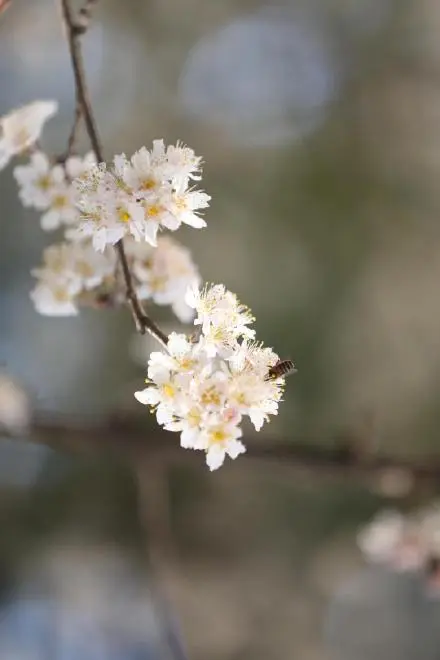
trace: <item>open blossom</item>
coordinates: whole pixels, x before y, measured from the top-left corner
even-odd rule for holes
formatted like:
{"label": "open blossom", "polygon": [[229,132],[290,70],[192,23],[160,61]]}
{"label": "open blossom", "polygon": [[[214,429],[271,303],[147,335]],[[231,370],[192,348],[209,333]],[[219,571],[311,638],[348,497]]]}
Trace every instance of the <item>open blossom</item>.
{"label": "open blossom", "polygon": [[[222,465],[226,456],[234,458],[245,451],[245,447],[239,439],[242,435],[241,424],[243,418],[248,417],[258,432],[270,416],[277,414],[284,387],[284,378],[267,378],[269,370],[278,360],[278,356],[271,350],[249,339],[249,310],[241,305],[234,295],[219,285],[204,288],[202,292],[192,289],[187,298],[192,301],[209,301],[209,311],[203,306],[203,319],[200,337],[191,339],[182,334],[170,333],[166,352],[155,352],[151,354],[148,366],[147,388],[134,394],[137,400],[152,407],[159,423],[167,430],[180,433],[181,447],[205,451],[207,464],[212,471]],[[212,331],[220,321],[222,332],[215,339]],[[226,318],[238,324],[226,328]],[[210,333],[210,344],[206,343],[206,333]],[[197,312],[201,310],[202,303],[197,302]]]}
{"label": "open blossom", "polygon": [[157,247],[154,248],[146,242],[139,243],[132,240],[125,240],[125,249],[136,287],[136,292],[140,300],[152,299],[157,305],[170,305],[180,321],[185,322],[192,320],[194,314],[192,309],[185,303],[185,293],[189,286],[199,284],[200,276],[188,250],[168,236],[160,236],[157,241]]}
{"label": "open blossom", "polygon": [[0,140],[0,169],[2,169],[8,164],[12,157],[25,151],[34,145],[39,138],[45,122],[57,112],[58,106],[57,102],[53,101],[36,101],[19,108],[0,118],[0,126],[2,130],[2,134]]}
{"label": "open blossom", "polygon": [[36,150],[31,156],[28,165],[14,167],[14,175],[19,187],[19,196],[24,206],[46,211],[41,218],[41,225],[43,229],[48,231],[56,229],[61,225],[69,225],[75,222],[79,215],[76,205],[77,199],[76,190],[71,183],[73,179],[84,175],[96,163],[92,152],[82,158],[75,156],[69,157],[64,164],[53,164],[45,153]]}
{"label": "open blossom", "polygon": [[189,307],[193,308],[196,312],[195,325],[201,325],[203,336],[202,340],[204,348],[210,356],[215,356],[220,350],[225,358],[228,349],[235,351],[238,337],[244,337],[251,340],[255,335],[255,331],[247,326],[255,321],[250,310],[239,302],[236,295],[225,289],[224,285],[206,286],[200,290],[196,285],[189,288],[185,296],[185,301]]}
{"label": "open blossom", "polygon": [[106,278],[113,275],[115,267],[115,256],[113,252],[102,254],[97,253],[89,242],[77,243],[60,243],[46,248],[43,256],[44,262],[42,267],[32,270],[32,275],[37,278],[37,284],[31,293],[31,297],[38,312],[44,315],[57,316],[77,315],[78,311],[78,304],[81,294],[98,288]]}
{"label": "open blossom", "polygon": [[78,193],[78,207],[81,213],[81,220],[78,227],[78,235],[92,237],[94,248],[102,251],[107,244],[114,244],[126,236],[132,236],[137,242],[144,241],[156,247],[158,231],[164,229],[175,231],[184,223],[199,229],[207,224],[198,214],[199,210],[207,207],[210,197],[205,193],[189,187],[190,180],[199,178],[200,160],[191,149],[177,145],[166,149],[162,140],[155,140],[151,151],[143,147],[129,159],[123,154],[115,157],[110,168],[101,163],[75,182]]}
{"label": "open blossom", "polygon": [[429,587],[439,593],[440,583],[440,506],[435,505],[406,516],[395,511],[386,511],[380,514],[365,528],[358,534],[358,543],[361,550],[370,562],[382,564],[396,571],[424,571],[427,577]]}

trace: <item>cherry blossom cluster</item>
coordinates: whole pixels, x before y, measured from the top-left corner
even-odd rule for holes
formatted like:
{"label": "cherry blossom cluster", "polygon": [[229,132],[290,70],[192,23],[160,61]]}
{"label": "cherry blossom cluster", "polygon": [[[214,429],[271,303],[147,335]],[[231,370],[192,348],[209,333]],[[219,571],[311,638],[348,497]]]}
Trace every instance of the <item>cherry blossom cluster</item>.
{"label": "cherry blossom cluster", "polygon": [[151,300],[158,305],[169,305],[176,316],[181,322],[186,323],[193,319],[194,311],[185,301],[185,294],[189,287],[200,284],[201,280],[199,273],[192,259],[191,252],[168,235],[158,236],[156,248],[145,242],[140,243],[129,237],[124,242],[127,256],[139,300]]}
{"label": "cherry blossom cluster", "polygon": [[[31,104],[1,119],[0,168],[14,156],[26,153],[28,161],[13,170],[22,204],[41,213],[41,228],[48,232],[57,230],[62,232],[61,240],[45,249],[41,266],[31,271],[37,282],[30,296],[38,312],[45,315],[69,316],[77,314],[81,305],[95,306],[117,304],[125,301],[127,288],[132,286],[140,301],[151,300],[159,305],[169,305],[182,322],[193,321],[197,331],[191,336],[173,333],[161,341],[167,345],[164,351],[151,353],[148,365],[147,388],[134,394],[139,401],[151,407],[159,424],[167,430],[180,433],[181,447],[205,451],[207,464],[211,470],[219,468],[227,456],[235,458],[244,452],[241,423],[247,416],[257,432],[277,412],[284,385],[283,371],[273,369],[280,362],[274,351],[255,341],[254,319],[249,309],[221,284],[200,287],[201,279],[188,251],[163,231],[176,231],[183,223],[198,229],[207,226],[200,212],[209,205],[210,196],[194,187],[201,177],[201,159],[189,148],[182,145],[166,146],[162,140],[154,140],[151,151],[143,147],[128,158],[124,154],[115,156],[110,166],[97,162],[92,152],[81,158],[70,153],[57,159],[50,158],[41,148],[39,140],[45,121],[57,111],[57,103],[45,101]],[[123,248],[117,253],[113,246],[121,241]]]}
{"label": "cherry blossom cluster", "polygon": [[193,323],[200,328],[194,337],[173,333],[169,337],[166,352],[153,352],[148,363],[147,388],[134,394],[138,401],[151,407],[159,423],[167,430],[180,433],[181,447],[204,451],[210,471],[219,468],[227,455],[234,459],[246,450],[239,438],[243,435],[240,425],[244,417],[248,417],[258,432],[270,416],[277,413],[284,386],[284,378],[268,378],[269,371],[278,361],[278,356],[270,349],[254,341],[255,331],[249,326],[254,320],[248,308],[240,304],[236,296],[221,285],[211,285],[202,289],[191,287],[186,294],[186,303],[197,312]]}
{"label": "cherry blossom cluster", "polygon": [[407,515],[392,510],[382,512],[366,527],[358,534],[358,544],[366,559],[373,563],[381,564],[392,570],[400,572],[408,572],[423,571],[427,574],[429,587],[440,592],[440,504],[435,504]]}
{"label": "cherry blossom cluster", "polygon": [[[28,162],[15,167],[13,171],[22,204],[41,213],[41,228],[46,231],[63,230],[63,240],[44,250],[42,265],[31,272],[38,281],[30,296],[41,315],[65,316],[77,314],[81,305],[93,305],[105,301],[109,304],[123,302],[124,283],[118,270],[114,250],[108,245],[125,236],[125,247],[132,272],[136,292],[140,300],[151,300],[160,305],[169,305],[182,322],[191,321],[193,313],[183,299],[187,286],[200,283],[200,276],[188,250],[166,235],[156,236],[158,229],[176,229],[182,222],[197,227],[205,226],[205,222],[195,212],[208,205],[209,198],[207,194],[190,189],[189,182],[200,179],[201,159],[190,149],[181,145],[165,147],[162,140],[155,141],[151,152],[144,147],[134,154],[129,162],[125,156],[115,156],[112,169],[107,170],[105,164],[97,164],[92,152],[83,157],[72,155],[55,160],[37,147],[45,122],[57,112],[57,103],[52,101],[37,101],[15,111],[0,120],[2,135],[0,142],[0,168],[8,163],[12,157],[23,154],[28,156]],[[97,221],[91,209],[100,207],[107,220]],[[125,231],[115,230],[119,226]],[[133,218],[133,224],[126,214]]]}
{"label": "cherry blossom cluster", "polygon": [[94,248],[102,252],[108,244],[113,245],[129,234],[137,241],[145,241],[153,246],[157,246],[157,234],[160,229],[177,230],[183,223],[196,228],[206,227],[206,223],[197,213],[208,206],[210,198],[207,194],[189,187],[191,180],[199,180],[201,160],[191,149],[178,145],[165,147],[163,140],[155,140],[151,151],[143,147],[128,160],[124,154],[115,156],[111,168],[102,163],[91,169],[75,182],[79,198],[78,206],[82,214],[76,235],[92,237]]}
{"label": "cherry blossom cluster", "polygon": [[42,151],[34,151],[30,156],[28,164],[15,167],[13,172],[19,188],[19,198],[24,206],[44,212],[41,218],[41,228],[46,231],[52,231],[64,225],[73,225],[79,220],[79,213],[77,207],[78,200],[75,187],[71,183],[77,177],[85,176],[86,172],[97,162],[91,152],[83,158],[76,156],[68,157],[62,164],[51,162],[50,158]]}

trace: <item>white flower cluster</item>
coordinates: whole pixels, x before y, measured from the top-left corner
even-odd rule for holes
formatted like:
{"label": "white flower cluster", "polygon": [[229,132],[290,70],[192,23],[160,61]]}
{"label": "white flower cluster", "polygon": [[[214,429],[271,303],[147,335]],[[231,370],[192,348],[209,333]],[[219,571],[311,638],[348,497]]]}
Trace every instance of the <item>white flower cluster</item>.
{"label": "white flower cluster", "polygon": [[149,359],[147,388],[134,394],[137,400],[152,407],[159,424],[169,431],[180,432],[181,447],[205,451],[207,464],[211,470],[219,468],[227,455],[233,459],[246,450],[239,438],[243,435],[239,424],[247,415],[258,432],[269,416],[276,414],[283,390],[284,378],[267,378],[269,371],[278,361],[278,357],[270,348],[266,348],[254,341],[254,330],[248,327],[254,320],[248,308],[240,304],[235,295],[225,289],[224,285],[215,285],[201,290],[194,287],[187,292],[186,303],[196,310],[195,326],[199,324],[201,331],[197,339],[180,334],[173,333],[168,337],[167,352],[153,352]]}
{"label": "white flower cluster", "polygon": [[[423,570],[428,573],[428,577],[438,580],[440,576],[437,570],[434,575],[429,573],[433,564],[440,564],[440,505],[434,505],[405,516],[397,511],[386,511],[381,513],[365,528],[358,534],[358,544],[365,557],[373,563],[382,564],[395,571],[403,572]],[[440,588],[440,582],[436,586]]]}
{"label": "white flower cluster", "polygon": [[201,160],[191,149],[178,145],[165,148],[163,140],[155,140],[151,151],[143,147],[128,160],[124,154],[115,157],[111,169],[101,163],[75,182],[79,197],[78,206],[81,212],[81,219],[76,234],[81,237],[88,236],[92,237],[94,248],[102,252],[107,244],[114,244],[129,234],[137,241],[145,241],[153,246],[157,246],[157,234],[159,229],[177,230],[183,223],[199,229],[207,225],[196,212],[208,206],[210,198],[206,193],[190,188],[190,181],[199,179]]}
{"label": "white flower cluster", "polygon": [[170,305],[174,313],[181,322],[190,322],[194,315],[193,309],[185,302],[185,294],[188,288],[200,283],[200,275],[187,249],[168,236],[158,236],[156,248],[145,242],[139,243],[131,239],[125,239],[125,249],[133,277],[137,296],[141,300],[151,300],[159,305]]}
{"label": "white flower cluster", "polygon": [[62,225],[71,225],[78,221],[79,213],[76,205],[78,200],[75,188],[71,183],[75,178],[85,176],[87,171],[97,163],[93,154],[89,153],[83,158],[76,156],[69,157],[63,164],[51,163],[47,155],[40,151],[36,151],[31,155],[29,164],[15,167],[14,175],[19,187],[19,197],[24,206],[33,208],[40,211],[45,211],[41,218],[41,225],[44,230],[49,231],[57,229]]}
{"label": "white flower cluster", "polygon": [[49,158],[37,144],[45,121],[57,111],[55,102],[35,102],[1,119],[0,169],[15,155],[30,151],[28,163],[15,167],[14,172],[22,205],[42,211],[41,226],[46,231],[62,229],[62,241],[44,250],[42,266],[31,271],[37,282],[31,296],[37,310],[44,315],[68,316],[77,314],[80,304],[105,305],[124,301],[127,284],[112,246],[122,240],[127,263],[138,298],[170,306],[181,321],[187,322],[194,318],[197,333],[192,337],[173,333],[168,338],[166,352],[153,352],[149,359],[147,387],[134,395],[140,402],[152,406],[159,424],[169,431],[179,432],[182,447],[203,450],[210,470],[220,468],[227,454],[232,459],[245,452],[240,424],[247,416],[257,431],[277,412],[283,389],[286,364],[281,365],[275,352],[254,341],[255,331],[249,326],[255,321],[248,308],[240,304],[236,296],[220,284],[199,289],[200,277],[188,251],[167,235],[157,235],[163,230],[176,231],[183,223],[199,229],[207,225],[198,213],[209,205],[210,197],[192,185],[200,179],[201,161],[191,149],[179,144],[165,147],[163,140],[154,141],[151,151],[143,147],[129,159],[123,154],[115,157],[110,167],[96,161],[92,153],[80,158],[69,154],[57,160]]}
{"label": "white flower cluster", "polygon": [[85,293],[92,290],[98,290],[107,279],[113,281],[116,264],[116,255],[108,250],[105,255],[95,252],[89,240],[81,243],[65,242],[53,245],[45,249],[43,256],[43,266],[31,271],[33,276],[38,279],[38,283],[31,293],[31,297],[38,312],[44,315],[59,316],[69,316],[78,314],[78,304]]}
{"label": "white flower cluster", "polygon": [[[45,315],[58,316],[77,315],[81,304],[92,304],[103,299],[117,303],[124,300],[125,284],[117,271],[116,254],[109,246],[103,253],[95,251],[89,238],[82,241],[66,241],[50,246],[44,251],[42,267],[31,270],[32,274],[39,281],[30,295],[38,312]],[[188,250],[169,237],[159,237],[156,249],[145,243],[139,244],[128,238],[125,245],[128,262],[132,271],[136,294],[140,300],[152,299],[157,305],[170,305],[177,318],[183,322],[189,322],[193,317],[193,311],[185,301],[185,292],[189,286],[199,283],[200,279],[197,269],[192,261]]]}
{"label": "white flower cluster", "polygon": [[[129,162],[124,155],[115,157],[110,171],[104,164],[97,165],[94,155],[90,153],[83,157],[73,155],[54,161],[36,145],[46,120],[57,112],[57,102],[43,101],[29,104],[0,119],[3,135],[0,141],[0,169],[15,155],[30,151],[28,163],[14,167],[13,173],[18,185],[20,199],[23,205],[41,212],[41,226],[45,231],[64,230],[63,241],[45,250],[43,265],[31,271],[38,281],[30,296],[38,312],[47,315],[61,316],[78,314],[79,304],[123,301],[124,282],[117,270],[115,252],[106,244],[116,242],[124,236],[126,252],[138,297],[142,300],[152,299],[158,305],[170,305],[180,321],[191,321],[194,313],[184,300],[185,289],[200,282],[200,277],[188,250],[167,236],[156,237],[159,228],[177,229],[182,222],[200,228],[206,224],[195,212],[208,205],[209,195],[189,188],[190,181],[200,179],[201,159],[190,149],[179,144],[165,147],[162,140],[155,141],[150,152],[144,147],[134,154]],[[97,219],[98,208],[102,218]]]}

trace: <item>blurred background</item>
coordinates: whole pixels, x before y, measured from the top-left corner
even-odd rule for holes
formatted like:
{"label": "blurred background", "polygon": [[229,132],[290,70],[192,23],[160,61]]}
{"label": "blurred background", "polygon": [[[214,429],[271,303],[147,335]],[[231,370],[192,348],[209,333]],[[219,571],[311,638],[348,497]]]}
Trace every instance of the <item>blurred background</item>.
{"label": "blurred background", "polygon": [[[180,230],[178,238],[190,247],[205,281],[222,282],[254,310],[258,337],[296,365],[299,372],[289,379],[279,416],[248,444],[281,441],[332,447],[342,435],[367,437],[371,451],[420,459],[439,454],[440,334],[440,4],[434,0],[151,0],[99,1],[84,46],[88,81],[107,156],[135,150],[162,136],[168,144],[180,139],[205,158],[203,187],[213,197],[205,231]],[[140,450],[107,452],[102,430],[116,417],[125,423],[112,426],[112,444],[125,444],[124,424],[135,420],[144,433],[145,446],[175,443],[177,438],[160,432],[132,395],[142,384],[151,342],[134,337],[130,315],[123,310],[82,312],[77,319],[49,319],[36,314],[29,299],[31,272],[51,238],[41,231],[37,214],[20,207],[10,167],[0,176],[0,422],[16,436],[0,440],[0,660],[132,660],[187,657],[196,660],[283,660],[440,658],[440,602],[427,597],[417,577],[395,576],[366,566],[356,546],[356,532],[381,507],[423,502],[436,494],[436,484],[414,488],[391,479],[360,480],[353,475],[323,477],[284,461],[238,460],[209,475],[199,454],[182,451],[169,460]],[[74,111],[74,87],[54,0],[15,0],[0,18],[0,114],[35,99],[59,99],[61,111],[45,130],[44,148],[58,154],[64,150]],[[89,428],[67,449],[61,436],[35,442],[25,428],[29,413],[71,427]],[[178,327],[165,309],[150,310],[167,331]]]}

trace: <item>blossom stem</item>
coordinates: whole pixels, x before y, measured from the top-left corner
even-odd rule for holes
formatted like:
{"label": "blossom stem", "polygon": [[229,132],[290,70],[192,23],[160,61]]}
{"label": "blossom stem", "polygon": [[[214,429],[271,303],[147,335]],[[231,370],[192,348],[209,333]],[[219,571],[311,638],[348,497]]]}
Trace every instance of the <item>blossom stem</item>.
{"label": "blossom stem", "polygon": [[[77,104],[74,127],[72,131],[75,140],[76,126],[81,116],[83,117],[92,148],[98,162],[104,162],[103,150],[92,108],[85,75],[80,39],[87,29],[89,24],[91,11],[97,0],[87,0],[79,14],[79,20],[76,21],[71,8],[69,0],[59,0],[62,17],[74,76]],[[137,331],[141,334],[148,332],[163,345],[167,346],[167,337],[144,311],[135,291],[122,239],[115,246],[122,268],[126,292],[126,301],[130,307]]]}

